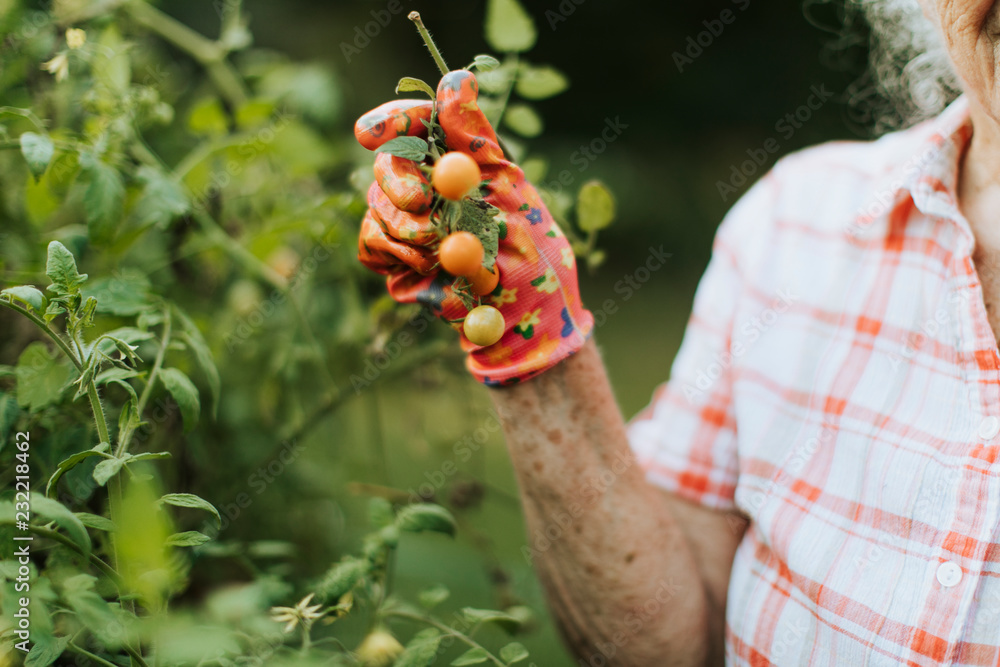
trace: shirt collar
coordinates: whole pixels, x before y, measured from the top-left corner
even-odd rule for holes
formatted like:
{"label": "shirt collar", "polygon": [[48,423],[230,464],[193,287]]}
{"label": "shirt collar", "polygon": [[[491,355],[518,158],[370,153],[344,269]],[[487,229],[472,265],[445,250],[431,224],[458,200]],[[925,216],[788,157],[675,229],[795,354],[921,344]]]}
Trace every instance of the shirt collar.
{"label": "shirt collar", "polygon": [[894,169],[892,183],[899,184],[898,191],[908,192],[918,210],[929,216],[941,217],[956,222],[971,236],[971,231],[959,209],[957,192],[961,158],[971,138],[973,131],[967,96],[962,95],[954,101],[937,117],[925,122],[919,130],[922,135],[918,150],[907,160]]}

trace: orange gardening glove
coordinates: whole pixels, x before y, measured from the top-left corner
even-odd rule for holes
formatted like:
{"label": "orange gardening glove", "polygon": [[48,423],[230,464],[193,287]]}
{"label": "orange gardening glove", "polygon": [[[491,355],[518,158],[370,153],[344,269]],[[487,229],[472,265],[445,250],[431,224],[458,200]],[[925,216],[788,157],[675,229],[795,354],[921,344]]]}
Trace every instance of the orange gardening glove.
{"label": "orange gardening glove", "polygon": [[[482,301],[499,309],[507,325],[500,341],[487,347],[476,346],[462,334],[461,345],[469,354],[466,366],[477,380],[493,387],[526,380],[543,372],[580,349],[593,330],[593,318],[580,301],[574,252],[521,169],[505,158],[494,131],[478,105],[478,84],[472,72],[460,70],[444,75],[437,90],[437,120],[443,129],[448,151],[462,151],[472,156],[482,169],[484,199],[498,209],[499,251],[496,262],[500,285]],[[380,152],[375,161],[375,180],[368,194],[369,209],[363,221],[359,241],[359,260],[371,269],[386,275],[390,296],[402,303],[421,302],[458,329],[468,310],[451,289],[452,278],[439,268],[436,254],[440,239],[429,217],[433,189],[415,162]],[[422,120],[430,120],[433,108],[431,101],[398,100],[381,106],[358,119],[354,131],[360,143],[372,151],[397,136],[428,136]]]}

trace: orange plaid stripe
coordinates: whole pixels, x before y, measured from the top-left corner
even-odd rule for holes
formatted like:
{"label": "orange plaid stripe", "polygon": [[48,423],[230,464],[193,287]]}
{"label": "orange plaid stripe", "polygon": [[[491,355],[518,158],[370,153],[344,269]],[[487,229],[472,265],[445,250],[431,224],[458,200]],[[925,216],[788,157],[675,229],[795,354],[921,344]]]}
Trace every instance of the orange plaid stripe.
{"label": "orange plaid stripe", "polygon": [[630,441],[650,480],[681,497],[718,509],[741,511],[752,520],[733,565],[727,609],[726,655],[730,665],[999,665],[1000,657],[1000,352],[988,321],[972,253],[975,238],[957,205],[956,186],[961,156],[971,136],[967,101],[963,96],[936,119],[872,142],[832,142],[785,157],[733,207],[718,230],[712,259],[699,286],[684,340],[667,381],[629,425]]}

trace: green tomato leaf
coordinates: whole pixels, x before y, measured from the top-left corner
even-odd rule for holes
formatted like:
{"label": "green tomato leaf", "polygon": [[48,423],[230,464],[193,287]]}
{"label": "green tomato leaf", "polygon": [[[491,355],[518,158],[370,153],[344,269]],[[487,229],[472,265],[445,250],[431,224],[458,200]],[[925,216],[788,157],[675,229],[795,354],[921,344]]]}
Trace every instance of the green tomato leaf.
{"label": "green tomato leaf", "polygon": [[16,397],[12,394],[0,392],[0,450],[2,450],[8,440],[13,433],[14,428],[20,415],[20,410],[17,403]]}
{"label": "green tomato leaf", "polygon": [[91,546],[91,540],[86,528],[77,516],[62,504],[57,501],[36,493],[30,493],[32,513],[54,523],[65,530],[68,536],[83,550],[85,557],[89,557]]}
{"label": "green tomato leaf", "polygon": [[481,73],[489,72],[495,70],[501,66],[501,62],[492,56],[480,54],[476,56],[471,64],[466,69],[477,69]]}
{"label": "green tomato leaf", "polygon": [[29,306],[37,312],[41,313],[44,303],[44,296],[42,292],[33,286],[16,286],[0,291],[0,296],[7,296],[12,299],[15,299]]}
{"label": "green tomato leaf", "polygon": [[166,542],[166,546],[183,547],[199,546],[208,542],[213,538],[197,531],[184,531],[186,532],[176,533],[168,537]]}
{"label": "green tomato leaf", "polygon": [[106,452],[111,447],[106,443],[102,443],[91,450],[76,453],[59,463],[55,472],[51,475],[46,487],[45,495],[49,495],[51,491],[56,485],[62,476],[85,459],[94,456],[101,456],[105,458],[111,458]]}
{"label": "green tomato leaf", "polygon": [[468,607],[461,610],[467,621],[475,624],[488,622],[497,624],[505,630],[509,632],[514,632],[524,624],[525,619],[514,615],[511,613],[494,610],[470,608]]}
{"label": "green tomato leaf", "polygon": [[490,659],[490,655],[484,648],[476,647],[467,651],[450,663],[453,666],[458,667],[484,663]]}
{"label": "green tomato leaf", "polygon": [[508,664],[511,664],[525,660],[529,657],[529,652],[523,645],[517,642],[512,642],[501,648],[499,654],[502,660]]}
{"label": "green tomato leaf", "polygon": [[53,286],[72,292],[87,279],[87,275],[78,273],[74,256],[60,241],[52,241],[48,246],[47,255],[46,274]]}
{"label": "green tomato leaf", "polygon": [[51,354],[46,346],[40,342],[32,342],[20,355],[16,369],[18,405],[34,413],[45,407],[58,401],[69,375],[69,367],[59,362],[58,358]]}
{"label": "green tomato leaf", "polygon": [[193,134],[205,136],[221,136],[227,134],[229,130],[229,121],[218,99],[213,97],[202,100],[193,107],[188,117],[188,128]]}
{"label": "green tomato leaf", "polygon": [[450,595],[449,589],[443,585],[439,584],[425,590],[420,593],[418,598],[421,605],[428,609],[432,609],[446,600]]}
{"label": "green tomato leaf", "polygon": [[58,659],[63,653],[70,640],[69,636],[57,637],[42,633],[38,633],[39,636],[32,636],[33,643],[31,649],[24,660],[24,667],[48,667]]}
{"label": "green tomato leaf", "polygon": [[530,106],[522,104],[516,104],[510,106],[504,115],[504,121],[507,126],[519,135],[529,138],[536,137],[542,133],[544,126],[542,119]]}
{"label": "green tomato leaf", "polygon": [[569,86],[569,79],[559,71],[549,66],[537,67],[522,65],[519,71],[516,87],[517,94],[524,98],[534,100],[546,99],[564,92]]}
{"label": "green tomato leaf", "polygon": [[486,39],[493,49],[499,52],[521,52],[529,50],[535,45],[537,38],[537,32],[533,19],[526,12],[517,0],[489,0],[487,7],[486,28]]}
{"label": "green tomato leaf", "polygon": [[402,158],[417,161],[422,161],[425,157],[429,149],[427,141],[418,137],[413,137],[406,136],[402,137],[397,137],[385,143],[374,152],[379,153],[387,153]]}
{"label": "green tomato leaf", "polygon": [[398,511],[396,518],[396,524],[400,530],[411,532],[418,532],[429,531],[438,532],[453,536],[456,531],[456,523],[450,512],[440,505],[429,503],[419,503],[405,506]]}
{"label": "green tomato leaf", "polygon": [[477,236],[484,248],[484,258],[483,265],[488,269],[492,270],[498,253],[500,228],[504,218],[500,210],[483,200],[478,198],[467,197],[461,203],[461,212],[459,218],[454,227],[454,231],[468,231]]}
{"label": "green tomato leaf", "polygon": [[583,232],[594,232],[606,228],[615,219],[615,202],[610,190],[600,182],[595,180],[583,184],[578,194],[577,203],[577,211],[578,225]]}
{"label": "green tomato leaf", "polygon": [[109,480],[117,474],[128,459],[122,458],[112,457],[98,463],[95,467],[92,474],[93,478],[98,485],[103,487]]}
{"label": "green tomato leaf", "polygon": [[25,131],[19,138],[21,151],[28,165],[29,169],[37,181],[46,170],[54,154],[54,146],[52,140],[47,136]]}
{"label": "green tomato leaf", "polygon": [[84,512],[77,512],[76,515],[82,524],[90,528],[107,532],[113,532],[115,529],[115,524],[109,519],[103,516],[93,514]]}
{"label": "green tomato leaf", "polygon": [[115,238],[122,217],[125,195],[124,181],[118,170],[99,159],[92,157],[83,161],[84,169],[88,182],[84,195],[83,202],[89,237],[95,244],[106,244]]}
{"label": "green tomato leaf", "polygon": [[143,194],[136,205],[134,214],[141,226],[153,225],[164,230],[173,220],[186,214],[190,211],[190,203],[182,186],[174,180],[168,177],[161,171],[147,166],[142,166],[137,173],[138,178],[145,183]]}
{"label": "green tomato leaf", "polygon": [[[199,509],[207,512],[211,514],[215,517],[217,525],[220,526],[222,521],[221,516],[217,509],[208,501],[194,494],[180,493],[171,493],[163,496],[159,499],[158,504],[168,504],[172,506]],[[137,455],[137,459],[143,455]]]}
{"label": "green tomato leaf", "polygon": [[428,95],[431,100],[436,99],[436,94],[432,87],[422,80],[410,77],[404,77],[398,82],[395,93],[410,92],[423,92]]}
{"label": "green tomato leaf", "polygon": [[185,431],[190,431],[198,421],[200,414],[200,397],[197,389],[185,373],[175,368],[166,368],[160,370],[159,377],[165,387],[177,403],[181,410]]}
{"label": "green tomato leaf", "polygon": [[397,659],[392,667],[428,667],[435,662],[442,637],[440,631],[435,628],[427,628],[416,634],[407,644],[404,651]]}
{"label": "green tomato leaf", "polygon": [[316,593],[321,601],[333,601],[349,591],[369,572],[371,566],[368,561],[352,557],[347,557],[330,568],[316,587]]}
{"label": "green tomato leaf", "polygon": [[97,579],[90,574],[79,574],[62,581],[63,591],[61,596],[76,613],[76,618],[108,646],[116,649],[121,643],[121,632],[111,632],[112,628],[117,630],[120,626],[112,608],[104,599],[93,590]]}
{"label": "green tomato leaf", "polygon": [[186,342],[205,378],[209,387],[212,401],[212,417],[216,417],[221,390],[221,378],[208,344],[195,322],[181,310],[175,309],[174,311],[181,325],[182,332],[180,337]]}

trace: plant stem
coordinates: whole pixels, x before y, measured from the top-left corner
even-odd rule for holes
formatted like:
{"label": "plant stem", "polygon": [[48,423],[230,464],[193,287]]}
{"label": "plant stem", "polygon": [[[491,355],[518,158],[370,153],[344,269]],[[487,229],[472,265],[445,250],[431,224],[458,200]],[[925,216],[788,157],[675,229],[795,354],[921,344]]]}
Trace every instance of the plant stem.
{"label": "plant stem", "polygon": [[[37,526],[31,526],[30,531],[37,536],[46,538],[59,543],[67,547],[81,555],[86,556],[82,548],[73,541],[60,533],[44,528]],[[117,587],[121,589],[123,585],[121,577],[116,570],[107,563],[97,556],[91,553],[88,558],[91,564],[92,564],[114,582]]]}
{"label": "plant stem", "polygon": [[118,666],[76,645],[72,641],[67,644],[67,649],[75,653],[82,655],[95,662],[101,665],[105,665],[109,667],[118,667]]}
{"label": "plant stem", "polygon": [[504,662],[495,656],[488,650],[469,636],[443,623],[439,622],[432,618],[406,612],[389,610],[384,616],[401,618],[423,623],[434,627],[446,633],[455,637],[472,648],[479,649],[485,652],[490,660],[496,665],[500,667],[506,667]]}
{"label": "plant stem", "polygon": [[[163,309],[163,331],[154,364],[142,393],[139,397],[136,412],[140,419],[145,409],[162,366],[167,348],[169,344],[172,331],[171,309],[168,307]],[[127,453],[128,446],[135,431],[131,429],[124,438],[120,437],[118,447],[115,453],[115,457],[120,458]]]}
{"label": "plant stem", "polygon": [[441,74],[446,75],[450,71],[441,53],[423,22],[419,12],[413,11],[407,17],[417,26],[418,31],[431,54]]}
{"label": "plant stem", "polygon": [[239,108],[246,103],[248,96],[241,78],[226,60],[226,49],[217,41],[211,40],[192,30],[187,26],[141,0],[136,0],[125,5],[125,10],[134,20],[187,53],[204,67],[221,94],[233,108]]}

